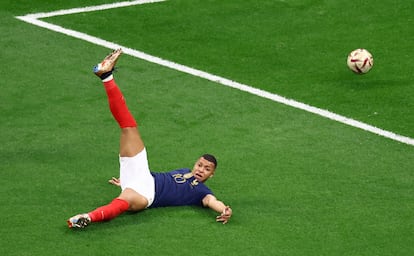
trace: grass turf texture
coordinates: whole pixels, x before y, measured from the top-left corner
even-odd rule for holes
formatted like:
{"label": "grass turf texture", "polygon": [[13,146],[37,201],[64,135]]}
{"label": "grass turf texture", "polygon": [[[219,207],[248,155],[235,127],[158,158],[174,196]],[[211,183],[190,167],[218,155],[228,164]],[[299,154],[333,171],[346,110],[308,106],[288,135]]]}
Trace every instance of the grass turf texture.
{"label": "grass turf texture", "polygon": [[[50,18],[53,22],[165,58],[183,64],[194,67],[289,97],[408,136],[414,137],[413,95],[414,91],[411,71],[414,67],[411,61],[413,54],[411,42],[414,38],[414,26],[411,16],[412,5],[403,1],[337,1],[333,2],[319,1],[250,1],[234,1],[171,1],[155,4],[93,13]],[[345,66],[347,54],[352,50],[360,47],[368,48],[374,56],[375,64],[371,73],[365,76],[352,76]],[[100,30],[101,24],[106,24],[109,18],[113,29]]]}
{"label": "grass turf texture", "polygon": [[[1,224],[0,255],[102,255],[134,253],[157,255],[175,254],[192,255],[196,252],[202,255],[230,254],[236,255],[410,255],[414,253],[412,214],[414,209],[413,184],[414,148],[300,111],[126,56],[120,60],[117,79],[138,122],[148,149],[150,166],[157,171],[192,165],[198,155],[207,151],[217,155],[219,159],[217,174],[208,184],[218,196],[233,207],[235,216],[228,225],[215,224],[212,211],[189,207],[156,209],[137,214],[126,214],[109,223],[93,225],[84,231],[74,232],[65,226],[65,220],[72,215],[106,203],[118,193],[117,189],[105,184],[106,180],[117,173],[118,129],[108,110],[104,92],[98,80],[91,73],[91,68],[108,50],[18,21],[12,17],[28,13],[83,6],[82,0],[59,4],[36,1],[23,5],[7,1],[1,3],[2,91],[0,95],[1,121]],[[412,64],[408,61],[413,52],[407,41],[386,33],[404,32],[405,38],[414,37],[408,16],[414,9],[408,2],[362,1],[361,13],[348,20],[346,14],[360,12],[345,1],[330,3],[314,1],[263,2],[260,6],[253,1],[170,1],[164,3],[48,19],[63,25],[175,61],[304,101],[412,137]],[[361,46],[361,42],[367,42],[367,49],[380,49],[374,68],[367,76],[356,76],[346,71],[345,59],[348,51]],[[354,29],[371,30],[370,37],[361,37]],[[390,60],[401,60],[404,64],[389,66]],[[384,16],[381,7],[388,5],[388,16]],[[284,34],[272,44],[271,36]],[[104,1],[89,1],[87,5],[100,4]],[[365,19],[367,26],[355,26]],[[344,36],[359,35],[347,41]],[[321,13],[311,19],[312,13]]]}

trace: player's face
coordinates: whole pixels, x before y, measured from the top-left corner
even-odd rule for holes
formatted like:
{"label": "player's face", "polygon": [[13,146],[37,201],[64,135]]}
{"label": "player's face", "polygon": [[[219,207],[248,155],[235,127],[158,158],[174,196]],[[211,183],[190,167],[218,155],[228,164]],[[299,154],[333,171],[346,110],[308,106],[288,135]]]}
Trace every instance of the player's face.
{"label": "player's face", "polygon": [[195,164],[193,168],[192,172],[194,176],[199,182],[203,182],[205,181],[213,175],[215,170],[215,164],[207,160],[202,157],[200,157]]}

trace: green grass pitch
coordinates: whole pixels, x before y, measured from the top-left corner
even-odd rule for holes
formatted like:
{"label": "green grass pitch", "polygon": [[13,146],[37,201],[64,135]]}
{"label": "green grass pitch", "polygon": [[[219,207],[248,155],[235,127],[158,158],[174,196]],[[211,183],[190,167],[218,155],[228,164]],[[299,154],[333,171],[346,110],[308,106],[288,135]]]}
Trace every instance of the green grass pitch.
{"label": "green grass pitch", "polygon": [[[90,225],[86,230],[68,230],[65,219],[75,214],[91,210],[110,201],[119,191],[105,182],[118,174],[118,153],[119,131],[108,110],[105,93],[91,69],[110,50],[96,45],[23,22],[14,17],[19,15],[111,3],[107,0],[41,1],[5,0],[0,3],[1,88],[0,97],[0,163],[2,176],[0,180],[0,255],[313,255],[414,255],[413,235],[414,191],[414,147],[206,80],[125,55],[120,60],[116,78],[139,125],[148,150],[151,170],[160,171],[191,166],[201,153],[210,152],[218,157],[219,167],[215,176],[207,183],[219,198],[232,206],[235,215],[227,225],[216,224],[214,213],[205,209],[182,207],[155,209],[135,214],[127,213],[110,222]],[[166,59],[309,104],[414,139],[414,77],[413,73],[414,5],[409,1],[392,0],[341,1],[307,0],[265,1],[172,0],[165,2],[46,18],[48,22],[85,33]],[[365,47],[374,54],[375,64],[370,73],[362,76],[354,75],[346,68],[346,56],[352,49]]]}

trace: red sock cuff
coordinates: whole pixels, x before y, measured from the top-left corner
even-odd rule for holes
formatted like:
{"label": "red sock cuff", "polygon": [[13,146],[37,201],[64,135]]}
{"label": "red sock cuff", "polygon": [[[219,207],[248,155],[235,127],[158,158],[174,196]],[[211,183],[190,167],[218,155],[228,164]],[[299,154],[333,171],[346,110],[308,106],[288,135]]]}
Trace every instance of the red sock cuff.
{"label": "red sock cuff", "polygon": [[103,83],[103,84],[105,88],[105,89],[109,89],[115,87],[117,87],[117,85],[114,79],[111,79],[111,80],[104,82]]}

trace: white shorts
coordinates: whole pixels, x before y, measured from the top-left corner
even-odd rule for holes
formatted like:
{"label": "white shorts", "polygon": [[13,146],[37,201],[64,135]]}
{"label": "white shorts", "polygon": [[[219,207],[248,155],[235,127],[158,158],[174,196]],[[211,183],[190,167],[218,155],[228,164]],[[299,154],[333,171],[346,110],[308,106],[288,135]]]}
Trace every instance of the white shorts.
{"label": "white shorts", "polygon": [[155,182],[153,177],[150,172],[147,157],[146,149],[145,149],[133,157],[119,157],[120,165],[120,172],[121,190],[128,188],[132,189],[143,196],[148,200],[147,208],[153,203],[155,194]]}

